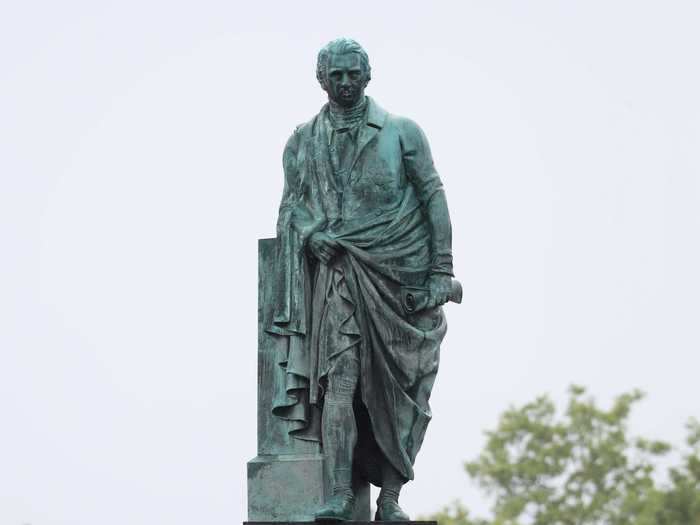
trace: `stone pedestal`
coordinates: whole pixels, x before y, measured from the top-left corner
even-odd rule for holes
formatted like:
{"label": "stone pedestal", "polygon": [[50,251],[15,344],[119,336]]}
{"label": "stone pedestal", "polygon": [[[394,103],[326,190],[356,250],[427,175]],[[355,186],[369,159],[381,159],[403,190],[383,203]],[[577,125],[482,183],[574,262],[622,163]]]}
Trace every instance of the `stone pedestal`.
{"label": "stone pedestal", "polygon": [[[272,522],[289,521],[307,522],[312,521],[314,512],[323,504],[328,493],[327,484],[324,478],[323,458],[321,454],[307,455],[259,456],[248,463],[248,519],[252,521],[263,520]],[[369,520],[369,487],[366,482],[355,484],[356,501],[354,518],[358,520]]]}
{"label": "stone pedestal", "polygon": [[[314,512],[323,504],[330,493],[323,466],[324,462],[321,448],[318,443],[296,439],[289,436],[287,422],[272,415],[273,379],[275,374],[280,373],[277,357],[284,339],[265,332],[263,325],[263,307],[271,290],[270,283],[265,280],[273,278],[273,262],[275,254],[275,239],[260,239],[258,249],[258,412],[257,439],[258,456],[247,463],[248,483],[248,522],[304,522],[313,521]],[[354,486],[355,496],[355,518],[360,522],[370,521],[370,497],[369,484],[364,481],[357,481]]]}

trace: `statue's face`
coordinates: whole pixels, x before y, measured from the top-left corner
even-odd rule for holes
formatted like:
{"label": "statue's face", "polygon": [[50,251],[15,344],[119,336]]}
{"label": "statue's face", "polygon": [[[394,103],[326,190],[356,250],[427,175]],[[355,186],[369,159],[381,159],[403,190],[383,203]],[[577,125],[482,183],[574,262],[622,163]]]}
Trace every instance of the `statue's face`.
{"label": "statue's face", "polygon": [[362,67],[360,56],[356,53],[347,53],[343,54],[332,54],[330,57],[327,72],[327,76],[325,88],[331,100],[342,106],[349,107],[357,103],[364,94],[364,90],[368,81]]}

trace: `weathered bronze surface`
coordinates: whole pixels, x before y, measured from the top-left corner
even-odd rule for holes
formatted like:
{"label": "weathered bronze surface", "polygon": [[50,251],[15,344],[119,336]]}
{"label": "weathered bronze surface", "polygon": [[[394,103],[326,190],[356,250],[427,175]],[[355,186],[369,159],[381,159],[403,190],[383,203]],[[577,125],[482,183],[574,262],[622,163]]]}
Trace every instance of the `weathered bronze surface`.
{"label": "weathered bronze surface", "polygon": [[[338,39],[325,46],[318,55],[317,77],[329,101],[311,121],[298,126],[287,143],[283,157],[285,183],[274,245],[261,243],[261,260],[271,271],[261,272],[259,437],[258,458],[249,464],[249,520],[368,520],[367,481],[381,487],[375,520],[408,521],[397,502],[402,485],[414,477],[413,466],[431,416],[428,401],[438,368],[440,344],[447,330],[441,304],[461,301],[461,286],[453,279],[450,222],[446,198],[424,133],[412,120],[390,114],[363,93],[372,75],[367,54],[354,40]],[[281,499],[296,498],[295,511],[285,509],[289,502],[267,508],[271,482]],[[296,475],[306,467],[316,474]],[[257,506],[251,516],[251,498]]]}

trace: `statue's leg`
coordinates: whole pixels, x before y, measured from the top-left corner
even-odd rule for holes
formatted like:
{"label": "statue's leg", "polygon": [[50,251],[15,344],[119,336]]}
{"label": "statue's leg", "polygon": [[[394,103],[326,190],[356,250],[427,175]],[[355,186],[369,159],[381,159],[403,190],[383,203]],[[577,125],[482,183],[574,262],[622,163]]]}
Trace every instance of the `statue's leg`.
{"label": "statue's leg", "polygon": [[407,480],[392,466],[388,460],[382,462],[381,472],[382,476],[382,487],[377,502],[377,509],[375,517],[375,521],[410,521],[409,516],[399,507],[398,500],[401,489]]}
{"label": "statue's leg", "polygon": [[357,427],[353,407],[353,400],[358,381],[360,368],[357,348],[353,347],[333,358],[327,378],[327,387],[324,398],[324,405],[322,417],[322,439],[324,456],[332,494],[327,503],[317,512],[316,519],[339,520],[349,520],[352,516],[354,494],[352,490],[352,475],[353,453],[357,440]]}

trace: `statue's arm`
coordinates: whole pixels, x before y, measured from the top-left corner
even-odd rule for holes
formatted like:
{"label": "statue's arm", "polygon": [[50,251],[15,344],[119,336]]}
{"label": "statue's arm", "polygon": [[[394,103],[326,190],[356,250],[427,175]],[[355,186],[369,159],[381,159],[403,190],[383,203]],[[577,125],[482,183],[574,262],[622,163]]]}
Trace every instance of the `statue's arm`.
{"label": "statue's arm", "polygon": [[327,222],[325,216],[318,193],[319,189],[315,184],[304,181],[304,166],[299,165],[299,151],[304,145],[304,125],[300,125],[286,143],[283,155],[283,166],[285,179],[283,194],[279,210],[277,229],[278,236],[291,229],[298,232],[302,247],[306,245],[308,240],[317,232],[323,231]]}
{"label": "statue's arm", "polygon": [[425,135],[418,125],[407,119],[400,119],[400,134],[403,159],[408,179],[414,186],[418,198],[424,207],[431,229],[431,274],[453,276],[452,249],[452,232],[449,211],[444,189],[438,173],[435,169],[429,145]]}

